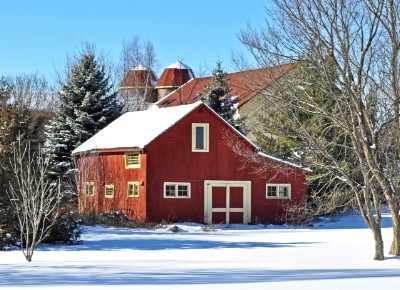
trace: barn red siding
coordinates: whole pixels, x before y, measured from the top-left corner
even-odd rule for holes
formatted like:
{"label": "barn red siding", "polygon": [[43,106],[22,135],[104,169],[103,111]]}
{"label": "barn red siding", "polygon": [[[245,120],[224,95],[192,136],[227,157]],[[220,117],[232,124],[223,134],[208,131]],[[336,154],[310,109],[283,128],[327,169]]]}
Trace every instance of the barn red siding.
{"label": "barn red siding", "polygon": [[[226,143],[223,136],[227,130],[231,130],[227,124],[214,116],[210,111],[200,107],[181,120],[172,128],[154,140],[146,147],[146,151],[150,157],[147,164],[147,173],[148,181],[147,194],[148,200],[146,210],[148,219],[158,221],[165,219],[177,221],[191,221],[204,222],[204,180],[234,180],[251,181],[251,203],[252,219],[261,222],[278,222],[277,217],[282,214],[284,205],[289,202],[304,203],[305,199],[305,175],[301,170],[297,170],[297,174],[280,174],[274,171],[264,179],[253,173],[253,169],[244,167],[240,160]],[[209,123],[209,152],[192,152],[192,123]],[[163,182],[191,182],[191,198],[163,198],[163,186]],[[290,183],[292,191],[291,200],[277,199],[266,199],[266,182],[271,183]]]}
{"label": "barn red siding", "polygon": [[[90,156],[86,156],[78,158],[78,163],[80,170],[80,189],[79,208],[81,213],[94,211],[101,212],[122,211],[135,219],[142,220],[146,219],[146,164],[146,154],[141,154],[141,168],[125,168],[125,152],[113,152],[111,153],[102,153]],[[128,197],[128,182],[135,182],[139,182],[139,197]],[[95,181],[95,196],[86,196],[84,193],[84,185],[86,181]],[[105,185],[114,184],[114,198],[105,198]]]}

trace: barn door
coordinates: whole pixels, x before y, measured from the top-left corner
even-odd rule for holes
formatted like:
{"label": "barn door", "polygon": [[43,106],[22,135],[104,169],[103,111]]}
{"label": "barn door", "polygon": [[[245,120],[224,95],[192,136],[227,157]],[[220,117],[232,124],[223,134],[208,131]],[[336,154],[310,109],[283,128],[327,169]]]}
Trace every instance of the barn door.
{"label": "barn door", "polygon": [[205,223],[209,224],[214,223],[223,223],[227,224],[234,223],[243,223],[247,224],[251,221],[250,198],[250,181],[214,181],[206,180],[205,183]]}

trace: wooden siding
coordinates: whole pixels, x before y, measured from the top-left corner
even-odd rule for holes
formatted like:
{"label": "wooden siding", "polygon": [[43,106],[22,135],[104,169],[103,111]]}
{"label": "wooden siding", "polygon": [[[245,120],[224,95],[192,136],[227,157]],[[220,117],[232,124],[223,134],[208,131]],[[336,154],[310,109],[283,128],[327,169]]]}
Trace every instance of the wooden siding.
{"label": "wooden siding", "polygon": [[[147,177],[148,181],[147,194],[148,200],[146,208],[148,220],[160,221],[166,219],[173,221],[191,221],[204,222],[204,180],[234,180],[251,181],[251,202],[252,220],[260,222],[278,222],[278,216],[282,215],[284,205],[290,202],[295,203],[305,203],[305,173],[301,170],[294,170],[292,174],[280,173],[276,171],[272,171],[263,178],[253,173],[253,169],[244,167],[242,162],[225,142],[224,137],[225,132],[232,131],[230,127],[211,112],[203,107],[199,107],[193,112],[181,120],[166,132],[151,142],[146,148],[146,152],[150,157],[147,164]],[[192,152],[191,143],[191,123],[209,123],[209,152]],[[191,199],[167,199],[163,197],[163,182],[191,182]],[[266,199],[266,183],[290,183],[292,187],[292,200],[278,199]],[[254,150],[252,146],[248,143],[248,150]]]}
{"label": "wooden siding", "polygon": [[[146,154],[141,154],[141,168],[125,168],[125,152],[102,153],[93,155],[81,156],[77,159],[80,170],[80,177],[82,187],[86,181],[95,181],[95,196],[86,196],[83,190],[79,190],[79,209],[81,213],[96,212],[102,212],[121,211],[138,220],[146,220],[146,214],[145,210],[146,200]],[[139,197],[128,197],[128,182],[139,181]],[[105,198],[105,184],[114,184],[114,198]]]}

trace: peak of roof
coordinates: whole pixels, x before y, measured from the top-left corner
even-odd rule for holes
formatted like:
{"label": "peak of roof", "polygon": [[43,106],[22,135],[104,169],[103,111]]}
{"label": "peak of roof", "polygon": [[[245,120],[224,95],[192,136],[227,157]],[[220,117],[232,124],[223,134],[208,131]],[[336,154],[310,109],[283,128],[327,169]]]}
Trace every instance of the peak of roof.
{"label": "peak of roof", "polygon": [[144,65],[140,64],[139,65],[131,69],[132,70],[141,70],[150,71],[152,70],[148,67]]}
{"label": "peak of roof", "polygon": [[184,64],[178,60],[176,62],[167,67],[168,68],[183,69],[190,70],[192,69],[188,66]]}
{"label": "peak of roof", "polygon": [[144,111],[130,112],[125,113],[78,147],[72,152],[73,155],[93,150],[127,148],[143,148],[158,136],[172,126],[178,121],[203,103],[199,101],[190,105],[186,105],[148,110]]}

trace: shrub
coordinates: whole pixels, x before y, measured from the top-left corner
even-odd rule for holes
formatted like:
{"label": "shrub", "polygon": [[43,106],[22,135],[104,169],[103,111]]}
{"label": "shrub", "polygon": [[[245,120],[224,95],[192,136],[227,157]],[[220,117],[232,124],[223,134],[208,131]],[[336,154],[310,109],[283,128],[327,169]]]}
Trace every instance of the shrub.
{"label": "shrub", "polygon": [[54,244],[74,244],[79,242],[79,239],[82,232],[81,221],[74,218],[74,215],[68,213],[61,215],[51,229],[49,234],[43,241],[43,243]]}

